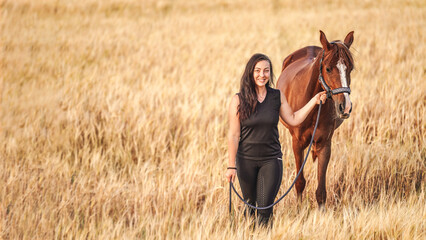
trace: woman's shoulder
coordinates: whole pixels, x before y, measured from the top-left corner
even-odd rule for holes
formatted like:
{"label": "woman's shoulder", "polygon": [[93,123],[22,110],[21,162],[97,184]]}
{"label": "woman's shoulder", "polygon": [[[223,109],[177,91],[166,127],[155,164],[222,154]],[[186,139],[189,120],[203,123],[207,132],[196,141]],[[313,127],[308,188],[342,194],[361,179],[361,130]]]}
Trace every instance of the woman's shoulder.
{"label": "woman's shoulder", "polygon": [[280,97],[280,90],[278,89],[273,88],[269,88],[271,93],[272,93],[272,95]]}
{"label": "woman's shoulder", "polygon": [[270,91],[273,101],[277,103],[277,106],[278,108],[281,104],[281,93],[279,89],[270,88]]}
{"label": "woman's shoulder", "polygon": [[235,93],[232,97],[231,100],[231,104],[239,104],[240,100],[239,95],[239,93]]}

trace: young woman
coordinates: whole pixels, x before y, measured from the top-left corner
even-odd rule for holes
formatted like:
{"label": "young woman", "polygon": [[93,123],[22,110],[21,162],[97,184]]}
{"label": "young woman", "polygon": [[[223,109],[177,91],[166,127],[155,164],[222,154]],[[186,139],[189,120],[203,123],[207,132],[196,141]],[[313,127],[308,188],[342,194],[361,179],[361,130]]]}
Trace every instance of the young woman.
{"label": "young woman", "polygon": [[[277,125],[280,117],[289,125],[296,126],[303,122],[309,113],[320,101],[325,102],[326,98],[325,92],[318,93],[302,108],[296,112],[291,109],[284,95],[280,90],[272,88],[273,82],[273,73],[271,61],[265,54],[255,54],[250,59],[247,64],[240,83],[240,92],[233,96],[229,107],[228,160],[228,167],[226,173],[227,182],[234,181],[237,173],[244,199],[253,205],[257,205],[261,207],[267,206],[273,203],[280,187],[282,176],[282,154]],[[270,209],[258,210],[258,224],[265,226],[269,223],[272,227],[271,217],[274,210]],[[255,212],[251,207],[249,212],[252,217]]]}

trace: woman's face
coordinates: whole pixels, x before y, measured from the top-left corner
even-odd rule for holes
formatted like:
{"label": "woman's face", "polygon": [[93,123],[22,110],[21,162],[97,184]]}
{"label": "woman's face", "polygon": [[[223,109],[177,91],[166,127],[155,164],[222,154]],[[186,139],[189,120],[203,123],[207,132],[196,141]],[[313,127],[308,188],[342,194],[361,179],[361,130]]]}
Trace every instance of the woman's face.
{"label": "woman's face", "polygon": [[254,80],[257,87],[264,87],[268,82],[270,78],[270,65],[268,61],[267,60],[263,60],[256,63],[253,74]]}

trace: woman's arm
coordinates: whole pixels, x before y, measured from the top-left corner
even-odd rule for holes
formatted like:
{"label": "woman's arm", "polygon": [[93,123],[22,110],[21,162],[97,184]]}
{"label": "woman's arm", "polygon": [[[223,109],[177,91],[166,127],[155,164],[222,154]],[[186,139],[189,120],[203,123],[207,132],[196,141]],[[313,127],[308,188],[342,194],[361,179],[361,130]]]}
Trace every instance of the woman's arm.
{"label": "woman's arm", "polygon": [[[229,120],[228,143],[228,167],[236,167],[236,154],[238,149],[238,145],[240,134],[240,123],[238,115],[237,116],[238,111],[239,99],[238,95],[234,95],[229,106],[228,114]],[[226,174],[226,178],[230,181],[234,182],[235,178],[236,170],[234,169],[227,169]]]}
{"label": "woman's arm", "polygon": [[280,116],[288,125],[293,126],[297,126],[301,124],[306,118],[309,113],[311,112],[314,107],[322,101],[324,104],[326,100],[326,95],[325,91],[319,93],[314,96],[305,106],[298,110],[299,111],[293,112],[293,111],[288,103],[286,98],[284,94],[280,91],[281,104],[280,111]]}

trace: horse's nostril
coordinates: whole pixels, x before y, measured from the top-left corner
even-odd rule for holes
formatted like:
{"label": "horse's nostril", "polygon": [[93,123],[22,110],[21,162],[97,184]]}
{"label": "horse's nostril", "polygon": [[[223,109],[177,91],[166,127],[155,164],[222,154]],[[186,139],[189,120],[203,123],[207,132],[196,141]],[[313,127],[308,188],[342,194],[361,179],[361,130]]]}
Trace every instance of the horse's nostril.
{"label": "horse's nostril", "polygon": [[343,112],[344,108],[343,109],[343,104],[339,104],[339,108],[340,112]]}

